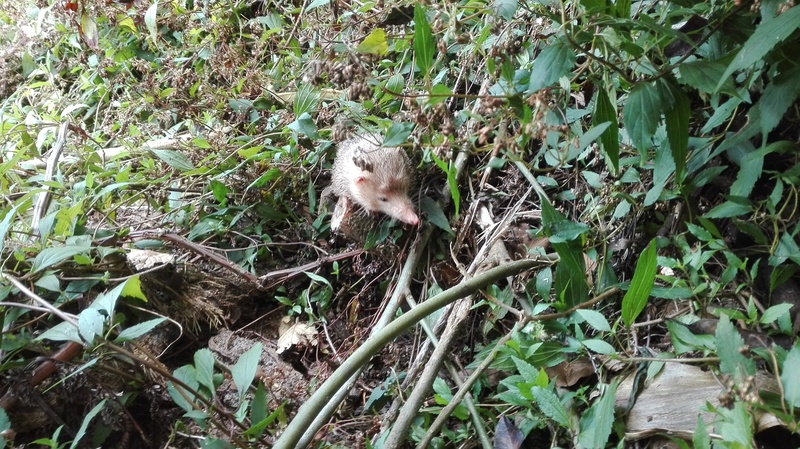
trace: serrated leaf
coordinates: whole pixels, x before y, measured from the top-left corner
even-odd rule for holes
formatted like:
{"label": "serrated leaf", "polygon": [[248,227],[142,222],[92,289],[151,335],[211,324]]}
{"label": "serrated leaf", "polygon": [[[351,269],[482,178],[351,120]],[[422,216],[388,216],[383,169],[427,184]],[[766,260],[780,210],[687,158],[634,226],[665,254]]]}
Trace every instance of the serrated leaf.
{"label": "serrated leaf", "polygon": [[114,341],[117,343],[121,343],[135,339],[145,334],[167,319],[165,318],[157,318],[155,319],[149,320],[129,327],[122,330]]}
{"label": "serrated leaf", "polygon": [[647,151],[652,145],[652,138],[657,128],[661,114],[661,99],[655,86],[651,83],[642,83],[635,86],[631,91],[623,109],[623,122],[629,136],[638,150],[642,151]]}
{"label": "serrated leaf", "polygon": [[735,71],[746,68],[763,59],[775,46],[783,41],[795,31],[800,25],[800,6],[795,6],[779,16],[769,21],[762,21],[737,54],[720,79],[715,90],[717,93]]}
{"label": "serrated leaf", "polygon": [[603,332],[610,331],[611,327],[606,319],[601,313],[594,310],[582,309],[578,309],[575,313],[585,320],[590,326],[599,331]]}
{"label": "serrated leaf", "polygon": [[655,240],[653,238],[639,257],[630,287],[623,298],[622,305],[622,314],[623,320],[627,326],[632,325],[645,306],[648,299],[654,283],[657,265],[657,254]]}
{"label": "serrated leaf", "polygon": [[187,157],[182,152],[172,150],[150,149],[151,152],[162,161],[171,167],[182,172],[186,172],[194,169],[195,167]]}
{"label": "serrated leaf", "polygon": [[607,158],[607,162],[615,174],[619,172],[619,128],[616,109],[611,102],[607,91],[601,85],[597,93],[594,112],[592,120],[592,124],[609,122],[610,126],[606,128],[600,137],[600,142]]}
{"label": "serrated leaf", "polygon": [[670,80],[668,83],[668,88],[672,97],[672,105],[664,111],[666,129],[671,151],[675,164],[675,179],[678,184],[682,184],[684,178],[687,155],[689,132],[690,107],[689,98],[680,86]]}
{"label": "serrated leaf", "polygon": [[532,93],[556,83],[561,77],[569,74],[575,63],[576,57],[574,52],[571,47],[559,40],[543,49],[534,62],[530,75],[530,82],[528,88],[528,93]]}
{"label": "serrated leaf", "polygon": [[570,428],[570,421],[569,414],[557,396],[551,390],[535,386],[531,388],[531,393],[536,402],[536,406],[548,417],[564,427]]}
{"label": "serrated leaf", "polygon": [[717,349],[717,353],[720,358],[720,371],[724,374],[731,375],[736,382],[744,380],[747,376],[755,373],[755,364],[753,360],[746,357],[739,351],[744,345],[744,341],[740,334],[735,329],[728,316],[723,314],[720,318],[716,328],[715,339]]}
{"label": "serrated leaf", "polygon": [[242,401],[250,386],[257,370],[263,347],[262,343],[258,343],[240,356],[239,360],[231,369],[231,373],[234,383],[238,390],[240,403]]}
{"label": "serrated leaf", "polygon": [[604,388],[601,398],[586,411],[582,415],[580,421],[580,432],[578,436],[578,440],[584,448],[606,448],[615,418],[614,404],[617,387],[617,383],[615,382]]}
{"label": "serrated leaf", "polygon": [[421,3],[416,3],[414,9],[414,37],[413,42],[415,62],[423,76],[427,77],[433,65],[434,57],[435,44],[431,28],[427,20],[424,7]]}
{"label": "serrated leaf", "polygon": [[698,417],[696,426],[692,441],[694,449],[710,449],[711,447],[710,437],[708,431],[708,429],[702,417],[702,414],[698,413]]}
{"label": "serrated leaf", "polygon": [[78,328],[81,336],[89,345],[93,345],[95,337],[103,334],[103,325],[105,320],[104,316],[100,314],[98,310],[90,308],[86,308],[78,316]]}

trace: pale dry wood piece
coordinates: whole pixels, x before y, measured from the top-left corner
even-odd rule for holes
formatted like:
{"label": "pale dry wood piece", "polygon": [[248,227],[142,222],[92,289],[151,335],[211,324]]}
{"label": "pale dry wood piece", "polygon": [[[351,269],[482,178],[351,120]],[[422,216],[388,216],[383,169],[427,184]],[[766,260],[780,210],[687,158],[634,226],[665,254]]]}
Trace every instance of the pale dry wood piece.
{"label": "pale dry wood piece", "polygon": [[[715,415],[704,412],[707,402],[718,408],[720,404],[719,397],[725,390],[713,373],[692,365],[677,363],[667,363],[659,375],[648,384],[637,398],[627,417],[625,439],[630,440],[637,440],[661,434],[665,434],[685,439],[691,439],[697,424],[697,417],[700,412],[711,435]],[[615,407],[618,411],[626,409],[629,403],[634,376],[628,376],[618,387],[615,400]],[[764,372],[758,372],[756,378],[757,390],[779,394],[779,387],[774,377]],[[757,424],[757,432],[782,424],[772,414],[759,414]]]}

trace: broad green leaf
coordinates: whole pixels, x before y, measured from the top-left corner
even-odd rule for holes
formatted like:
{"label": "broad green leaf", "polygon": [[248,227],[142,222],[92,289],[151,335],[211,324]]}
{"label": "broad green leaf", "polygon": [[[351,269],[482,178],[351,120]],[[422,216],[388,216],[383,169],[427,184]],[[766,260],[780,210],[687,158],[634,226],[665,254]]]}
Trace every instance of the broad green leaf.
{"label": "broad green leaf", "polygon": [[507,21],[511,21],[513,18],[518,8],[518,0],[494,0],[493,8],[496,14],[501,17]]}
{"label": "broad green leaf", "polygon": [[740,351],[744,345],[744,340],[734,327],[727,315],[723,314],[720,318],[719,322],[716,327],[715,338],[718,356],[720,357],[720,371],[724,374],[731,375],[735,381],[743,381],[746,377],[755,373],[755,364],[753,360],[744,356]]}
{"label": "broad green leaf", "polygon": [[446,216],[443,211],[440,204],[426,195],[422,197],[420,209],[424,213],[428,221],[452,236],[455,235]]}
{"label": "broad green leaf", "polygon": [[669,80],[668,84],[673,101],[671,106],[664,111],[666,128],[668,138],[672,154],[675,164],[675,177],[676,181],[679,185],[683,183],[685,172],[689,134],[690,105],[688,95],[673,81]]}
{"label": "broad green leaf", "polygon": [[[704,93],[713,93],[717,90],[717,85],[725,70],[725,66],[719,62],[713,61],[702,60],[683,63],[679,66],[680,76],[679,81]],[[736,92],[731,79],[727,78],[722,87],[722,92]]]}
{"label": "broad green leaf", "polygon": [[312,129],[316,132],[316,127],[311,119],[311,115],[316,111],[320,100],[320,92],[314,88],[310,83],[303,83],[298,89],[294,98],[293,105],[293,110],[296,116],[303,120],[307,120],[312,123],[301,122],[295,131],[302,131],[304,134]]}
{"label": "broad green leaf", "polygon": [[597,330],[602,332],[606,332],[611,330],[610,326],[604,315],[594,310],[582,309],[578,309],[575,313],[585,320],[590,326]]}
{"label": "broad green leaf", "polygon": [[44,248],[36,257],[33,262],[31,269],[31,273],[36,273],[42,270],[67,260],[76,255],[87,253],[91,248],[87,246],[67,246],[63,247]]}
{"label": "broad green leaf", "polygon": [[800,407],[800,376],[796,375],[800,372],[800,344],[796,343],[787,355],[781,370],[781,380],[783,384],[784,394],[785,401],[796,409]]}
{"label": "broad green leaf", "polygon": [[696,426],[692,441],[694,449],[710,449],[711,447],[710,438],[707,427],[702,417],[702,414],[698,413],[698,417]]}
{"label": "broad green leaf", "polygon": [[181,152],[173,150],[151,149],[151,152],[162,161],[171,167],[182,172],[186,172],[195,169],[195,167],[187,157]]}
{"label": "broad green leaf", "polygon": [[573,67],[576,59],[575,54],[571,47],[559,40],[543,49],[534,62],[530,75],[530,83],[528,87],[528,93],[532,93],[556,83],[561,77],[569,74]]}
{"label": "broad green leaf", "polygon": [[301,115],[294,121],[286,126],[291,130],[299,134],[315,139],[319,138],[316,126],[312,118],[308,112],[306,112]]}
{"label": "broad green leaf", "polygon": [[[177,385],[173,384],[170,380],[167,384],[167,389],[170,396],[177,405],[187,412],[194,411],[194,406],[192,402],[194,399],[194,394]],[[196,376],[196,371],[194,367],[190,365],[185,365],[173,371],[173,377],[187,385],[191,389],[196,391],[199,386]]]}
{"label": "broad green leaf", "polygon": [[761,324],[770,324],[775,321],[782,316],[789,313],[790,309],[794,306],[790,303],[781,303],[770,307],[766,310],[764,312],[759,322]]}
{"label": "broad green leaf", "polygon": [[429,76],[434,60],[434,56],[435,44],[431,28],[426,18],[424,6],[420,3],[416,3],[414,11],[414,37],[413,42],[415,62],[424,77]]}
{"label": "broad green leaf", "polygon": [[536,405],[544,415],[553,420],[560,425],[567,428],[570,428],[570,417],[568,412],[559,399],[553,392],[547,389],[536,386],[531,388],[531,393],[536,402]]}
{"label": "broad green leaf", "polygon": [[614,406],[617,387],[617,383],[615,382],[610,385],[604,387],[601,398],[586,411],[582,415],[580,421],[580,432],[578,436],[578,440],[583,447],[601,449],[606,447],[612,428],[614,422],[615,414]]}
{"label": "broad green leaf", "polygon": [[128,279],[122,283],[116,285],[113,289],[105,291],[99,294],[89,307],[104,313],[108,317],[113,316],[116,304],[121,295],[126,289],[128,283],[139,284],[140,280],[138,276]]}
{"label": "broad green leaf", "polygon": [[644,250],[638,260],[631,284],[622,301],[622,315],[624,323],[628,326],[632,325],[645,306],[649,297],[655,279],[657,254],[655,239],[653,239]]}
{"label": "broad green leaf", "polygon": [[[251,429],[268,417],[268,405],[267,398],[263,382],[259,382],[255,393],[253,397],[251,408],[250,419],[252,424]],[[260,429],[253,432],[258,436],[260,436],[262,432]]]}
{"label": "broad green leaf", "polygon": [[238,390],[239,396],[239,400],[242,401],[250,386],[257,370],[263,347],[261,343],[257,343],[247,351],[242,354],[237,362],[231,369],[231,373],[234,383]]}
{"label": "broad green leaf", "polygon": [[536,276],[536,281],[535,288],[537,293],[541,299],[546,301],[550,299],[550,292],[552,288],[553,284],[553,274],[552,270],[549,266],[539,270]]}
{"label": "broad green leaf", "polygon": [[615,107],[610,100],[608,93],[603,86],[599,86],[595,102],[595,107],[592,122],[594,124],[609,122],[610,126],[606,128],[600,137],[600,141],[607,157],[607,162],[615,174],[619,172],[619,127],[617,119],[617,112]]}
{"label": "broad green leaf", "polygon": [[396,147],[408,143],[408,138],[413,131],[414,127],[414,123],[400,122],[393,122],[387,131],[382,147]]}
{"label": "broad green leaf", "polygon": [[616,353],[616,351],[612,345],[602,340],[598,339],[589,339],[581,341],[582,344],[592,351],[600,354],[609,355]]}
{"label": "broad green leaf", "polygon": [[[775,129],[781,121],[789,108],[793,105],[800,94],[800,67],[795,67],[781,74],[766,86],[763,93],[748,115],[750,122],[748,126],[758,126],[758,131],[765,135]],[[792,9],[800,9],[796,7]]]}
{"label": "broad green leaf", "polygon": [[740,163],[740,167],[737,178],[731,186],[730,191],[731,195],[745,198],[749,197],[757,181],[761,177],[764,161],[765,151],[763,150],[753,151],[743,157]]}
{"label": "broad green leaf", "polygon": [[102,410],[106,403],[107,399],[103,399],[88,412],[84,417],[82,423],[80,427],[75,435],[75,437],[70,446],[70,449],[75,449],[78,445],[81,440],[86,434],[88,427],[90,423],[98,413]]}
{"label": "broad green leaf", "polygon": [[77,328],[73,324],[66,322],[61,322],[50,328],[40,335],[35,338],[35,340],[70,341],[82,344],[84,343],[80,336]]}
{"label": "broad green leaf", "polygon": [[105,321],[105,317],[100,314],[98,310],[91,308],[86,308],[78,316],[78,328],[81,336],[89,345],[93,345],[95,337],[103,334],[103,325]]}
{"label": "broad green leaf", "polygon": [[443,84],[435,84],[431,90],[431,95],[428,100],[428,104],[434,105],[443,102],[453,95],[452,90],[447,86]]}
{"label": "broad green leaf", "polygon": [[388,51],[388,43],[386,37],[386,32],[381,28],[376,28],[365,38],[357,48],[358,52],[362,53],[380,55],[385,55]]}
{"label": "broad green leaf", "polygon": [[203,348],[196,351],[194,355],[194,364],[196,372],[196,378],[199,384],[207,389],[209,393],[213,394],[216,390],[214,384],[213,378],[214,366],[214,357],[211,351],[207,348]]}
{"label": "broad green leaf", "polygon": [[591,129],[587,130],[580,138],[578,143],[577,150],[582,152],[585,149],[601,136],[609,127],[611,124],[611,122],[602,122],[594,125]]}
{"label": "broad green leaf", "polygon": [[145,334],[167,319],[165,318],[158,318],[150,320],[123,329],[114,341],[117,343],[121,343],[135,339]]}
{"label": "broad green leaf", "polygon": [[540,370],[535,367],[529,363],[517,357],[511,357],[516,366],[517,370],[524,380],[526,382],[534,382],[538,378]]}
{"label": "broad green leaf", "polygon": [[719,407],[716,409],[718,416],[715,426],[715,432],[719,435],[723,435],[726,445],[722,447],[741,449],[751,448],[753,439],[753,419],[744,401],[736,401],[732,408]]}
{"label": "broad green leaf", "polygon": [[723,218],[729,218],[738,216],[752,212],[752,206],[747,204],[741,204],[741,203],[729,200],[713,208],[703,216],[710,219]]}
{"label": "broad green leaf", "polygon": [[763,59],[775,46],[783,41],[795,31],[800,25],[800,6],[795,6],[773,20],[761,22],[754,32],[745,43],[734,59],[725,71],[717,84],[716,91],[719,91],[726,82],[729,76],[738,70],[748,68],[758,61]]}
{"label": "broad green leaf", "polygon": [[662,110],[661,99],[655,86],[651,83],[642,83],[637,85],[631,90],[627,101],[623,109],[623,122],[626,129],[635,146],[640,152],[647,151],[652,145],[652,138],[658,126]]}

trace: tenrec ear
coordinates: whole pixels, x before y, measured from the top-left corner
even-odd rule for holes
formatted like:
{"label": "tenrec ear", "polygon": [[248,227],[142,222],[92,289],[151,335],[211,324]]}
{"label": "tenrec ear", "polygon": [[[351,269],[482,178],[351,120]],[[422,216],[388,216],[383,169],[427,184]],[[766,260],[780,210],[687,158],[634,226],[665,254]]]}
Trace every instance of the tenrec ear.
{"label": "tenrec ear", "polygon": [[355,183],[353,184],[360,184],[366,181],[366,177],[362,176],[359,176],[355,178],[353,182]]}

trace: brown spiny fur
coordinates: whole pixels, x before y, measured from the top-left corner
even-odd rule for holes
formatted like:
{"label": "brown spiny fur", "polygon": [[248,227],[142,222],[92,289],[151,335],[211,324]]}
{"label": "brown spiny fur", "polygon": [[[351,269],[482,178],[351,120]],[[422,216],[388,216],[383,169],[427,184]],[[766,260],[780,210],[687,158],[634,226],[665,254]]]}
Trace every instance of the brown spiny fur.
{"label": "brown spiny fur", "polygon": [[343,196],[356,203],[369,212],[381,212],[409,224],[416,225],[419,221],[408,195],[412,174],[412,168],[409,158],[403,149],[395,147],[381,147],[382,138],[374,134],[365,134],[342,142],[339,146],[332,173],[332,193],[339,197]]}

